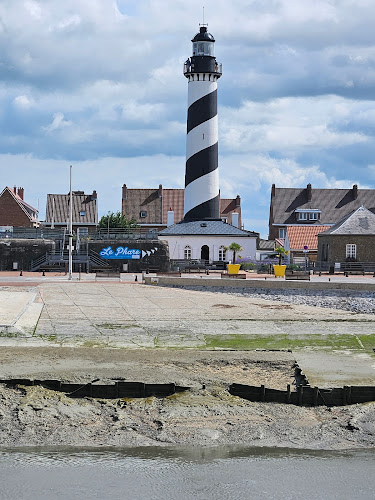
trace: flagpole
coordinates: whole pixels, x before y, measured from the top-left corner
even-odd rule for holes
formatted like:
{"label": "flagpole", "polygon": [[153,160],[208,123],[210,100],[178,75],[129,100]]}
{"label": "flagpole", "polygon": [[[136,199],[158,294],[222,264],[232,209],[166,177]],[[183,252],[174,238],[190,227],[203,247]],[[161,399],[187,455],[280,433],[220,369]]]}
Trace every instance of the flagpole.
{"label": "flagpole", "polygon": [[72,223],[72,216],[73,212],[72,201],[72,166],[70,166],[70,185],[69,206],[69,270],[68,279],[72,281],[72,240],[73,236]]}

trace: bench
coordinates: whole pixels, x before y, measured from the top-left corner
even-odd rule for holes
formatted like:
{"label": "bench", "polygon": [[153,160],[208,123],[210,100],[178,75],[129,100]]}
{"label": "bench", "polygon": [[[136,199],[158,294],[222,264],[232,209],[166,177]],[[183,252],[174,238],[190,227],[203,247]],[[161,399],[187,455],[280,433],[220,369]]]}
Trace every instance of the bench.
{"label": "bench", "polygon": [[346,262],[341,264],[341,269],[344,273],[344,274],[347,278],[349,274],[359,274],[364,276],[365,272],[362,263],[358,262]]}
{"label": "bench", "polygon": [[191,271],[194,271],[200,273],[201,271],[205,272],[206,270],[206,266],[200,265],[192,265],[194,266],[189,266],[185,267],[185,272],[191,273]]}
{"label": "bench", "polygon": [[244,273],[233,274],[225,273],[221,273],[221,278],[233,278],[242,279],[246,279],[246,274]]}
{"label": "bench", "polygon": [[286,270],[285,273],[285,280],[306,280],[310,281],[310,272],[308,271],[302,271],[290,270]]}
{"label": "bench", "polygon": [[140,272],[148,274],[151,273],[155,273],[159,272],[159,268],[153,267],[142,267],[141,269],[140,267]]}
{"label": "bench", "polygon": [[40,266],[39,270],[42,272],[45,271],[49,271],[64,272],[66,271],[66,267],[65,265],[61,265],[59,264],[55,265],[51,264],[53,265],[44,265]]}

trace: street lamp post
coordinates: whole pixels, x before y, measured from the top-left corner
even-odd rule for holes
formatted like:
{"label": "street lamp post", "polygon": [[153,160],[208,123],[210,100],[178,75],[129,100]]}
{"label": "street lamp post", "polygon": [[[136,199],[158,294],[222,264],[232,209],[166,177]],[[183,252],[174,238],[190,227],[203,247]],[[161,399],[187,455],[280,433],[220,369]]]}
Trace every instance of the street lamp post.
{"label": "street lamp post", "polygon": [[68,280],[72,280],[72,240],[73,236],[72,231],[72,217],[73,213],[72,200],[72,166],[70,166],[70,185],[69,206],[69,249],[68,247],[69,255]]}

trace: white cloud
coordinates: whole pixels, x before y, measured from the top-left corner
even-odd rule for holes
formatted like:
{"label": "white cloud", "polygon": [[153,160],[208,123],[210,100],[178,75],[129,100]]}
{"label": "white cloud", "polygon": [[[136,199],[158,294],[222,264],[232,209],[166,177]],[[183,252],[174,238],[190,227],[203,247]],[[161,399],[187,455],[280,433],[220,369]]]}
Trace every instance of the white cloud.
{"label": "white cloud", "polygon": [[16,107],[20,109],[27,110],[33,107],[35,103],[33,99],[25,95],[20,95],[16,97],[15,97],[13,101]]}
{"label": "white cloud", "polygon": [[42,127],[47,133],[50,133],[59,129],[62,129],[71,125],[72,125],[72,122],[64,119],[64,114],[60,112],[58,112],[53,114],[53,119],[51,123],[48,126]]}

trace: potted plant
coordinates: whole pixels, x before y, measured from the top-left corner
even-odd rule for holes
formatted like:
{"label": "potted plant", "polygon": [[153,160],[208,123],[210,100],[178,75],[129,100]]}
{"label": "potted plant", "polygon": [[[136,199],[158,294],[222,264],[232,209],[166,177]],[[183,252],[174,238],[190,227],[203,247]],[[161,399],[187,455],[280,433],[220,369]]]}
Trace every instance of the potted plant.
{"label": "potted plant", "polygon": [[286,265],[282,265],[282,259],[290,253],[281,246],[275,248],[276,256],[277,256],[279,260],[279,264],[272,267],[274,267],[274,271],[275,277],[284,277],[285,273]]}
{"label": "potted plant", "polygon": [[[240,244],[233,242],[228,247],[229,250],[233,252],[233,263],[231,264],[227,264],[227,269],[229,274],[238,274],[240,268],[240,264],[236,264],[236,257],[239,252],[243,250],[243,249]],[[240,254],[239,257],[241,258]]]}

